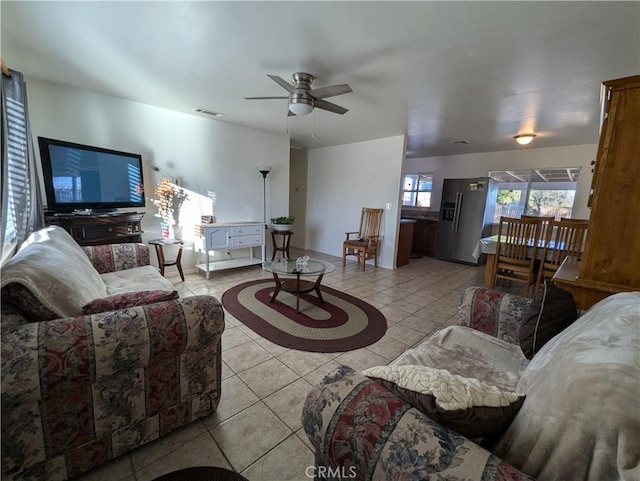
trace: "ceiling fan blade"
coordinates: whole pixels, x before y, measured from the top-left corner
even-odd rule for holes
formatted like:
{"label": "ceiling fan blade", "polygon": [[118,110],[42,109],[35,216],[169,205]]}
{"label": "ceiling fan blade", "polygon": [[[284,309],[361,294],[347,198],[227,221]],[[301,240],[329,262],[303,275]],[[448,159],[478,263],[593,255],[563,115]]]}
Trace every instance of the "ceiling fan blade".
{"label": "ceiling fan blade", "polygon": [[271,96],[267,97],[244,97],[245,100],[258,100],[277,99],[287,99],[290,97],[286,96]]}
{"label": "ceiling fan blade", "polygon": [[271,75],[267,74],[267,76],[290,93],[293,93],[296,89],[290,84],[279,76]]}
{"label": "ceiling fan blade", "polygon": [[340,106],[324,100],[318,99],[314,99],[314,107],[318,108],[339,114],[345,114],[349,110]]}
{"label": "ceiling fan blade", "polygon": [[317,99],[321,99],[349,93],[353,91],[348,84],[341,84],[337,85],[322,87],[317,89],[313,89],[309,91],[310,95]]}

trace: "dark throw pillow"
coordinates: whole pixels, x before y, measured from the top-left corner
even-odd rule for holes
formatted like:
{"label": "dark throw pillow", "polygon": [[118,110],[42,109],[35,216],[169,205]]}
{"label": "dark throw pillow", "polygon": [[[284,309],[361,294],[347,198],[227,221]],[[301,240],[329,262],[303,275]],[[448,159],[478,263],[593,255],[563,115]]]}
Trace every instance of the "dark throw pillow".
{"label": "dark throw pillow", "polygon": [[532,301],[520,325],[519,338],[519,344],[525,356],[530,359],[550,340],[562,331],[577,319],[578,313],[576,305],[571,293],[559,287],[552,282],[545,280],[543,285]]}
{"label": "dark throw pillow", "polygon": [[177,291],[153,290],[155,291],[138,291],[118,294],[103,298],[94,299],[87,304],[81,307],[84,314],[94,314],[145,305],[170,300],[176,299],[180,296]]}
{"label": "dark throw pillow", "polygon": [[502,391],[477,379],[455,375],[445,370],[416,365],[400,365],[398,366],[377,366],[363,371],[364,375],[368,376],[406,402],[436,421],[460,434],[469,438],[483,438],[496,436],[505,431],[523,404],[525,396]]}

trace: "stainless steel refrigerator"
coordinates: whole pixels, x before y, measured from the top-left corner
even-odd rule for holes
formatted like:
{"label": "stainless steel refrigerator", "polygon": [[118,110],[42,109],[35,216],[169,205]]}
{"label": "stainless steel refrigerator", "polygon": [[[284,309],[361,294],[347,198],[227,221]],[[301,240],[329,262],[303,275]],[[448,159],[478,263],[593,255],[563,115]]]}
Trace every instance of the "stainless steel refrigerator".
{"label": "stainless steel refrigerator", "polygon": [[484,256],[479,259],[474,258],[472,254],[476,245],[481,238],[490,235],[498,189],[498,183],[488,178],[476,178],[472,179],[444,179],[436,242],[436,258],[476,265],[485,261]]}

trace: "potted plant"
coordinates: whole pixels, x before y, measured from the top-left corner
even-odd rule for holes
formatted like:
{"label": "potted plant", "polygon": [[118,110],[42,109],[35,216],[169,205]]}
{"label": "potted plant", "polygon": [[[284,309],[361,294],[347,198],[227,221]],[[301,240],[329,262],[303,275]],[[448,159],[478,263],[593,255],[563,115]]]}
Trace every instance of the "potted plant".
{"label": "potted plant", "polygon": [[271,218],[270,220],[272,229],[276,231],[284,232],[292,230],[292,227],[295,221],[295,217],[291,216],[279,216],[281,217]]}

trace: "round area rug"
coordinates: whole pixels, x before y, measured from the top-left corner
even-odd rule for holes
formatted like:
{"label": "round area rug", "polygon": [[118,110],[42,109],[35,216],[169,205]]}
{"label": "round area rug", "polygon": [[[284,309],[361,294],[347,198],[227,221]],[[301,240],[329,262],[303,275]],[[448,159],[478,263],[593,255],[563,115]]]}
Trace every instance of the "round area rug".
{"label": "round area rug", "polygon": [[237,473],[221,467],[192,467],[173,472],[154,479],[154,481],[248,481],[246,478]]}
{"label": "round area rug", "polygon": [[222,304],[228,312],[259,335],[281,346],[304,351],[317,352],[339,352],[357,349],[371,344],[383,337],[387,328],[385,316],[377,309],[366,302],[327,286],[321,286],[321,292],[325,303],[321,303],[314,293],[300,294],[300,312],[296,312],[296,295],[281,291],[273,304],[269,302],[275,289],[275,281],[268,279],[245,282],[227,290],[222,297]]}

